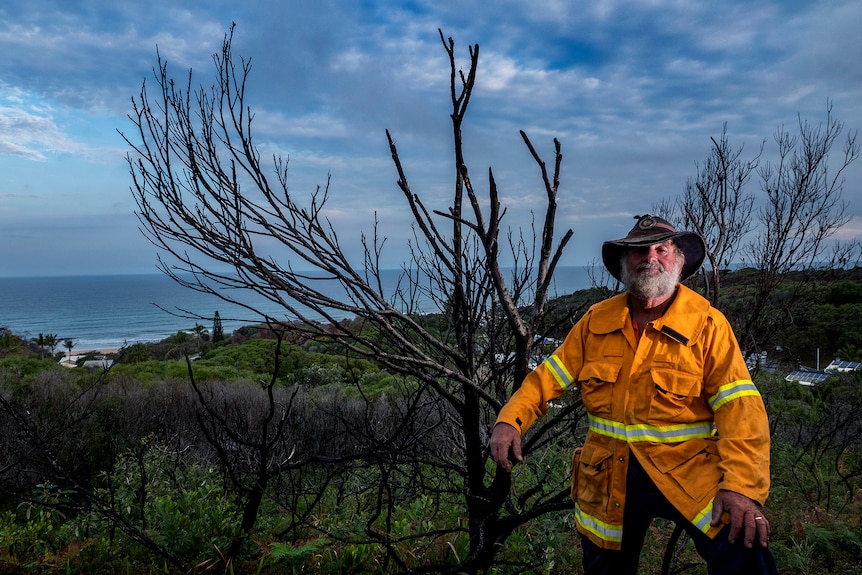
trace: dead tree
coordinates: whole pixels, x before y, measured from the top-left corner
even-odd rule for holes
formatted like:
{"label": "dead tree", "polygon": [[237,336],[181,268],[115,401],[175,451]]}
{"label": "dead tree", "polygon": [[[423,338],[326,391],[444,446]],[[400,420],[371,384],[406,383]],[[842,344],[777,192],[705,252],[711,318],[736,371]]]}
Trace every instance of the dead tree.
{"label": "dead tree", "polygon": [[752,226],[752,206],[755,196],[746,190],[746,185],[757,166],[763,146],[755,157],[749,160],[741,159],[742,147],[734,150],[727,137],[726,123],[719,139],[711,138],[712,146],[710,154],[702,164],[697,164],[698,176],[687,181],[684,194],[678,201],[681,209],[684,228],[696,231],[704,238],[707,248],[706,256],[710,269],[706,271],[706,290],[712,305],[718,307],[720,299],[720,271],[729,267]]}
{"label": "dead tree", "polygon": [[[765,141],[752,159],[742,159],[742,147],[736,149],[728,142],[726,126],[703,164],[698,164],[698,175],[687,182],[684,194],[674,200],[664,200],[653,207],[657,212],[683,227],[696,230],[706,241],[709,270],[704,271],[706,292],[714,305],[718,306],[721,298],[720,270],[733,263],[738,253],[755,275],[754,286],[741,295],[746,304],[730,312],[734,328],[742,346],[752,354],[761,351],[775,333],[777,324],[793,324],[794,306],[803,305],[814,284],[812,280],[823,277],[825,271],[856,265],[861,247],[855,239],[844,243],[832,241],[835,233],[850,220],[842,196],[845,171],[860,155],[855,131],[848,134],[839,160],[830,166],[830,152],[843,131],[843,124],[834,119],[830,102],[825,124],[814,126],[799,118],[797,135],[779,127],[774,137],[778,150],[778,161],[761,163]],[[759,176],[763,199],[747,191],[746,187],[755,173]],[[777,301],[776,294],[787,283],[790,291]]]}
{"label": "dead tree", "polygon": [[[397,185],[414,218],[409,261],[402,265],[398,287],[387,293],[381,266],[385,242],[375,221],[370,234],[361,235],[362,261],[351,261],[326,215],[331,182],[301,198],[288,189],[288,161],[276,156],[265,166],[252,137],[253,116],[245,88],[252,61],[232,58],[232,29],[214,60],[217,76],[210,89],[193,87],[191,72],[184,88],[169,76],[166,63],[159,56],[153,93],[146,83],[133,103],[134,134],[122,135],[131,148],[128,160],[142,233],[160,250],[160,268],[181,285],[244,307],[272,325],[288,320],[303,336],[337,344],[347,354],[375,361],[386,370],[418,381],[414,405],[428,401],[440,416],[434,425],[443,426],[449,443],[431,453],[411,452],[405,456],[437,470],[434,481],[444,478],[448,486],[428,485],[437,494],[451,493],[456,482],[467,512],[470,554],[457,565],[426,567],[435,571],[476,572],[492,565],[496,551],[514,529],[540,514],[570,507],[566,477],[552,478],[511,505],[510,476],[499,468],[489,473],[487,441],[498,410],[527,373],[544,320],[553,273],[572,231],[556,237],[555,220],[562,154],[555,140],[553,169],[549,171],[525,133],[522,137],[539,168],[547,199],[540,233],[504,232],[504,215],[492,170],[488,169],[488,192],[484,197],[475,189],[468,172],[461,131],[477,76],[479,46],[470,46],[467,72],[457,66],[453,40],[440,37],[449,59],[454,176],[452,203],[445,209],[432,209],[411,186],[391,133],[386,133],[398,178]],[[572,402],[533,433],[524,448],[538,449],[577,421],[578,404]],[[404,463],[403,442],[377,436],[372,451],[381,460]],[[285,317],[272,317],[248,302],[251,292],[279,305]],[[369,531],[369,537],[385,545],[391,541],[389,532]],[[432,537],[455,536],[464,529],[455,524]],[[409,559],[391,556],[403,570],[410,570]],[[429,316],[442,316],[442,324],[429,329]],[[417,436],[413,449],[427,449]]]}
{"label": "dead tree", "polygon": [[[833,117],[831,103],[827,103],[826,123],[813,125],[799,117],[797,135],[780,127],[773,136],[778,148],[778,161],[765,163],[758,170],[765,200],[757,211],[759,223],[757,235],[745,246],[745,254],[756,271],[756,283],[750,307],[738,336],[743,346],[753,352],[758,351],[778,320],[768,314],[770,299],[777,287],[787,280],[791,272],[803,272],[810,278],[816,271],[848,266],[858,259],[859,245],[855,240],[843,244],[830,241],[834,235],[850,218],[842,196],[845,170],[860,156],[855,130],[848,133],[838,160],[830,166],[830,152],[843,131],[843,124]],[[799,293],[793,293],[788,301],[800,301]],[[806,283],[797,283],[795,289],[805,288]]]}

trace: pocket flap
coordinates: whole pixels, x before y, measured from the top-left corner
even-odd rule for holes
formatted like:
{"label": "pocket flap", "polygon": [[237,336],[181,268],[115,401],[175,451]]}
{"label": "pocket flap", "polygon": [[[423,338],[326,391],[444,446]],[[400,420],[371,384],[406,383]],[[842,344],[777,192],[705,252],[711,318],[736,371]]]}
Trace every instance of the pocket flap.
{"label": "pocket flap", "polygon": [[587,381],[591,379],[595,379],[607,382],[616,382],[621,369],[621,365],[609,363],[591,362],[586,364],[581,368],[578,379],[580,381]]}
{"label": "pocket flap", "polygon": [[613,456],[613,452],[603,446],[594,444],[587,443],[582,447],[579,460],[581,464],[583,464],[598,468],[606,460]]}
{"label": "pocket flap", "polygon": [[675,444],[663,444],[649,447],[645,450],[651,462],[663,473],[667,473],[699,456],[708,457],[712,456],[718,457],[717,446],[713,440],[699,439],[695,439]]}
{"label": "pocket flap", "polygon": [[673,370],[664,370],[654,369],[651,373],[653,381],[659,388],[675,395],[689,397],[701,395],[701,378],[695,375]]}

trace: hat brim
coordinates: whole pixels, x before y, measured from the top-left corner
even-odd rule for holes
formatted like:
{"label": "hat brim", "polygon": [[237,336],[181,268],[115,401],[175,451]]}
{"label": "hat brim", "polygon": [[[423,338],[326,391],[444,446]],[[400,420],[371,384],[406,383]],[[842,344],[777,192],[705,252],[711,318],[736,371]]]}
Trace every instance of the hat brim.
{"label": "hat brim", "polygon": [[636,247],[643,247],[663,242],[669,239],[673,240],[678,245],[685,255],[685,262],[681,274],[681,280],[687,279],[696,273],[702,265],[706,254],[705,244],[701,236],[693,232],[678,232],[663,230],[659,233],[632,239],[623,239],[604,242],[602,246],[602,259],[607,270],[615,279],[620,280],[621,276],[621,261],[623,254],[627,248]]}

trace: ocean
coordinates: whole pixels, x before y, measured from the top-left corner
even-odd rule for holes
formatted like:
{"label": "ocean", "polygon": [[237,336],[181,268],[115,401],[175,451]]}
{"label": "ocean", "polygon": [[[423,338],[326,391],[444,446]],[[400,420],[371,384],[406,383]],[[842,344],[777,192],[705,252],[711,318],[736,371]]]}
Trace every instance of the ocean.
{"label": "ocean", "polygon": [[[159,341],[182,330],[191,331],[195,326],[195,320],[176,316],[164,311],[182,309],[210,318],[218,310],[226,335],[245,324],[259,322],[261,318],[238,306],[231,306],[213,296],[182,287],[163,274],[142,274],[138,275],[112,275],[12,278],[0,278],[0,327],[26,339],[36,338],[40,334],[56,334],[60,343],[57,350],[62,352],[64,339],[72,339],[76,350],[112,349],[133,343]],[[561,295],[590,286],[587,267],[560,267],[555,275],[555,293]],[[253,294],[249,294],[243,298],[273,317],[286,317],[283,310]],[[398,271],[393,269],[385,275],[393,287]],[[212,331],[212,321],[197,321],[208,330]]]}

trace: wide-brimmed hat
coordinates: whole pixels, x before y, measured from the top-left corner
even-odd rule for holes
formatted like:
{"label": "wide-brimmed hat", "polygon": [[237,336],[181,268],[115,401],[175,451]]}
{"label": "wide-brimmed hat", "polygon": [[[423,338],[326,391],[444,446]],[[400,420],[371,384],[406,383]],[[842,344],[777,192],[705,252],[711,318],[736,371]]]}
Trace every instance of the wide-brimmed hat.
{"label": "wide-brimmed hat", "polygon": [[603,242],[602,253],[603,262],[609,273],[616,279],[620,281],[621,263],[622,255],[627,248],[648,246],[671,239],[678,245],[685,255],[685,262],[681,274],[683,280],[691,276],[699,270],[704,260],[706,252],[705,242],[698,233],[686,231],[678,231],[666,220],[657,216],[647,214],[642,216],[635,216],[637,222],[625,238]]}

